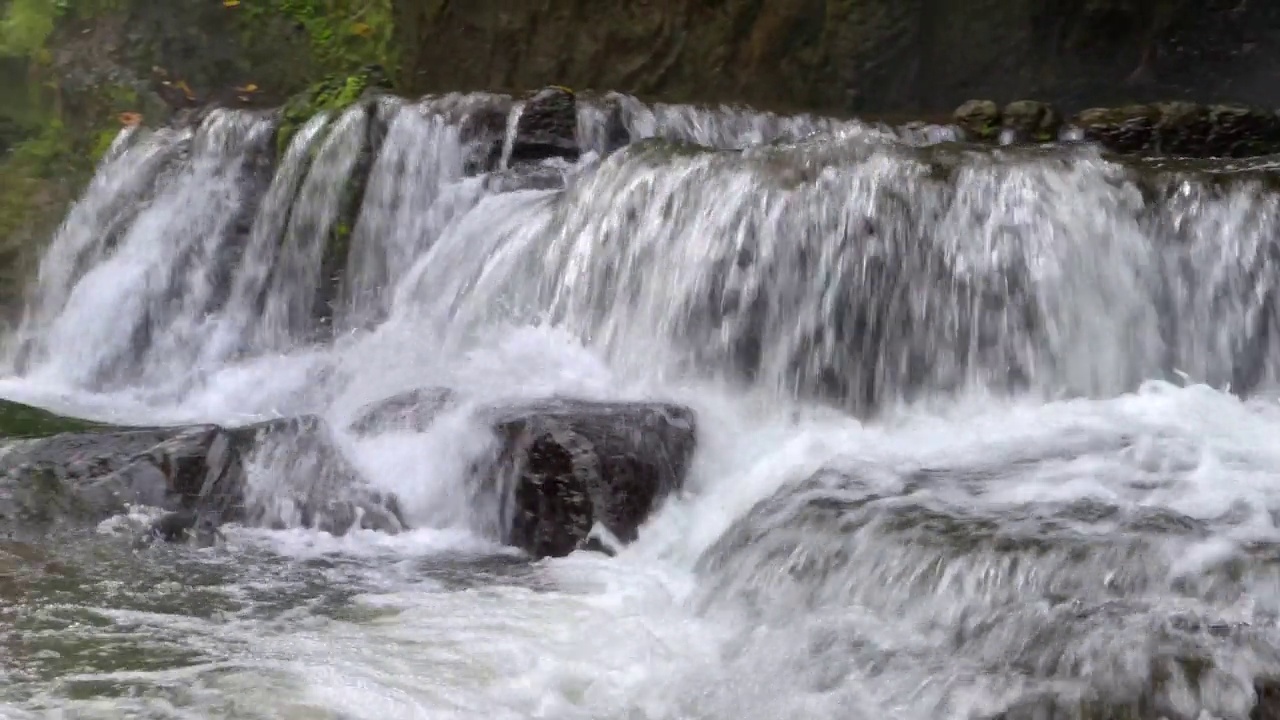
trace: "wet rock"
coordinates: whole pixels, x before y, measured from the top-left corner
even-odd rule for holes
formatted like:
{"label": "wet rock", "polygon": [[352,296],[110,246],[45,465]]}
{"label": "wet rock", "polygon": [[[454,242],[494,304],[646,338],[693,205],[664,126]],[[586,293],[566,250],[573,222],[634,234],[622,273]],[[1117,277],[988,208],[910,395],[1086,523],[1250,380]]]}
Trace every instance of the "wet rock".
{"label": "wet rock", "polygon": [[244,453],[246,460],[270,479],[245,498],[245,520],[249,525],[280,528],[297,527],[317,529],[339,537],[356,528],[394,533],[406,528],[397,496],[372,488],[340,451],[332,430],[326,422],[314,416],[302,416],[233,430],[238,445],[251,449]]}
{"label": "wet rock", "polygon": [[65,522],[95,522],[125,511],[130,503],[172,510],[189,509],[211,510],[233,519],[238,513],[243,490],[243,474],[238,451],[228,433],[214,426],[70,433],[12,444],[0,460],[0,526],[29,530]]}
{"label": "wet rock", "polygon": [[[0,530],[26,536],[57,524],[99,522],[134,505],[154,507],[178,514],[164,517],[154,533],[169,541],[194,530],[197,539],[227,522],[316,528],[340,535],[356,526],[394,533],[405,527],[397,498],[370,488],[338,450],[327,427],[319,418],[304,417],[272,421],[235,429],[209,425],[168,428],[116,429],[64,433],[44,438],[11,441],[0,456]],[[248,473],[251,462],[264,462],[279,474],[280,485],[249,493]]]}
{"label": "wet rock", "polygon": [[1056,140],[1062,124],[1062,118],[1055,108],[1046,103],[1028,100],[1019,100],[1006,105],[1001,115],[1001,125],[1005,129],[1013,132],[1015,140],[1023,142],[1050,142]]}
{"label": "wet rock", "polygon": [[539,164],[525,163],[505,170],[491,173],[485,178],[485,188],[494,193],[516,192],[526,190],[556,190],[564,188],[566,184],[565,174],[558,169]]}
{"label": "wet rock", "polygon": [[500,440],[500,450],[492,463],[481,470],[481,489],[499,495],[499,532],[506,542],[536,557],[561,556],[589,546],[592,529],[597,523],[623,543],[635,540],[639,527],[663,499],[682,486],[695,448],[697,428],[693,411],[679,405],[659,403],[605,403],[571,400],[556,401],[494,409],[486,413]]}
{"label": "wet rock", "polygon": [[530,161],[538,161],[550,158],[560,158],[573,162],[579,158],[580,150],[577,141],[577,119],[576,98],[573,92],[566,88],[553,86],[540,90],[527,100],[517,121],[510,159],[512,164]]}
{"label": "wet rock", "polygon": [[578,94],[579,125],[578,130],[582,151],[594,150],[603,155],[608,155],[631,143],[633,139],[627,122],[628,104],[638,102],[632,97],[613,91],[600,94],[587,92]]}
{"label": "wet rock", "polygon": [[360,436],[364,436],[393,431],[407,431],[424,432],[439,415],[457,404],[457,397],[451,389],[433,387],[410,390],[366,405],[356,413],[356,418],[349,426],[349,431]]}
{"label": "wet rock", "polygon": [[1123,153],[1143,153],[1151,146],[1160,118],[1158,108],[1146,105],[1132,105],[1124,107],[1088,109],[1075,116],[1072,123],[1083,131],[1086,139],[1098,142],[1110,150]]}
{"label": "wet rock", "polygon": [[1113,108],[1093,108],[1079,113],[1072,122],[1082,130],[1086,138],[1097,142],[1115,152],[1151,155],[1174,155],[1196,157],[1252,157],[1280,152],[1280,115],[1268,110],[1228,105],[1214,105],[1204,106],[1181,102],[1171,102]]}
{"label": "wet rock", "polygon": [[221,541],[225,541],[225,537],[219,529],[220,519],[216,513],[201,513],[190,509],[165,514],[152,523],[147,530],[135,543],[135,547],[142,547],[155,542],[180,543],[190,542],[202,547],[210,547]]}
{"label": "wet rock", "polygon": [[969,100],[957,108],[953,114],[953,121],[970,139],[979,140],[994,140],[998,134],[1001,118],[1000,110],[995,102],[988,100]]}

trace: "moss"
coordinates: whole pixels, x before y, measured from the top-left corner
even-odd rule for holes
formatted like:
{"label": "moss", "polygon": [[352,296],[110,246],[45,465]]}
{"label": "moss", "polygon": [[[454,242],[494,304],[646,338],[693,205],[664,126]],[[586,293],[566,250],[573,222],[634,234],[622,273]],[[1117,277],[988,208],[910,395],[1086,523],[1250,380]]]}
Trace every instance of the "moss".
{"label": "moss", "polygon": [[0,438],[41,438],[67,432],[86,432],[107,429],[112,426],[74,418],[64,417],[42,409],[8,400],[0,400]]}
{"label": "moss", "polygon": [[283,108],[276,136],[278,157],[282,157],[297,130],[314,115],[327,111],[338,111],[356,103],[369,89],[389,87],[390,84],[380,66],[372,65],[348,75],[329,75],[289,99]]}
{"label": "moss", "polygon": [[269,49],[277,45],[281,24],[303,37],[307,58],[289,57],[285,62],[306,64],[312,75],[349,75],[361,67],[373,64],[393,68],[398,65],[392,45],[393,25],[391,0],[256,0],[252,2],[242,2],[228,10],[240,15],[246,47]]}

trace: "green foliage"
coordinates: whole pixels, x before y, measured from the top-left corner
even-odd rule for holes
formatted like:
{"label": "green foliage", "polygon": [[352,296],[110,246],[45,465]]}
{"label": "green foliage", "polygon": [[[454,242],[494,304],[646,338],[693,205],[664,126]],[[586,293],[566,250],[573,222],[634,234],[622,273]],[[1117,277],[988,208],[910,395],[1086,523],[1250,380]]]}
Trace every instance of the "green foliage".
{"label": "green foliage", "polygon": [[289,100],[284,106],[280,124],[277,130],[277,154],[282,157],[298,128],[319,112],[340,110],[358,101],[367,89],[379,87],[387,87],[389,83],[379,68],[374,66],[349,75],[330,75],[312,85]]}
{"label": "green foliage", "polygon": [[390,67],[394,65],[392,54],[392,0],[241,0],[228,11],[244,13],[248,33],[269,32],[274,22],[282,19],[306,35],[311,63],[319,72],[329,74],[347,74],[362,66],[374,64]]}
{"label": "green foliage", "polygon": [[34,56],[42,49],[55,28],[59,18],[68,10],[70,0],[11,0],[0,22],[0,54],[11,56]]}
{"label": "green foliage", "polygon": [[83,432],[101,429],[108,427],[99,423],[61,416],[39,408],[7,400],[0,400],[0,438],[38,438],[66,432]]}

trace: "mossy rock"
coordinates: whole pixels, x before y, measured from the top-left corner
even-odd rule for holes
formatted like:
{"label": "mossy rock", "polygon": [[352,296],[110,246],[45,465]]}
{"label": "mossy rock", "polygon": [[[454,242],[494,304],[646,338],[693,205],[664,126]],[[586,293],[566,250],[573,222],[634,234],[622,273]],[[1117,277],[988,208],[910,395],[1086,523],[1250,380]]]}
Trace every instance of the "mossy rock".
{"label": "mossy rock", "polygon": [[1062,117],[1053,106],[1048,103],[1030,100],[1020,100],[1007,104],[1001,115],[1001,124],[1004,129],[1012,131],[1018,141],[1051,142],[1057,139],[1062,123]]}
{"label": "mossy rock", "polygon": [[277,132],[277,157],[283,157],[296,131],[312,117],[321,112],[341,110],[357,102],[369,94],[389,91],[392,86],[383,68],[377,65],[370,65],[353,74],[347,75],[329,75],[289,99],[281,110],[281,120]]}
{"label": "mossy rock", "polygon": [[997,137],[1001,123],[1001,111],[997,104],[990,100],[969,100],[957,108],[953,114],[953,120],[970,139],[981,140],[992,140]]}
{"label": "mossy rock", "polygon": [[120,429],[116,426],[63,416],[32,406],[8,400],[0,400],[0,438],[23,439],[44,438],[62,433],[77,432],[90,432]]}
{"label": "mossy rock", "polygon": [[1183,102],[1167,102],[1114,108],[1094,108],[1078,113],[1073,122],[1084,131],[1086,138],[1100,143],[1111,151],[1134,154],[1242,158],[1280,153],[1280,115],[1270,110],[1231,105],[1199,105]]}

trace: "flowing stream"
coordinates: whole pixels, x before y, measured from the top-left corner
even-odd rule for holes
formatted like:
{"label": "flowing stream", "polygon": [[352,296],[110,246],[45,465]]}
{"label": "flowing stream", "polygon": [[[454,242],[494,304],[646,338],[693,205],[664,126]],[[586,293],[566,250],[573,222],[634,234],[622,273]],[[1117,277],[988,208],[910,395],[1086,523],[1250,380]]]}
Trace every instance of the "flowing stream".
{"label": "flowing stream", "polygon": [[[447,413],[427,431],[341,437],[340,448],[374,486],[397,492],[415,530],[399,535],[228,527],[225,545],[132,550],[127,538],[147,509],[0,559],[0,718],[400,718],[1020,720],[1245,720],[1280,666],[1280,408],[1277,404],[1280,186],[1273,163],[1139,161],[1106,156],[1086,143],[995,149],[959,145],[947,127],[890,128],[828,119],[661,105],[613,95],[579,103],[580,162],[510,168],[512,121],[478,134],[476,117],[522,111],[504,96],[460,94],[358,107],[306,123],[277,161],[270,115],[217,110],[195,128],[124,133],[47,249],[21,323],[5,341],[0,395],[83,417],[126,423],[244,422],[317,412],[342,429],[365,404],[414,387],[452,387],[477,402],[552,396],[683,402],[699,414],[699,445],[687,484],[615,558],[586,552],[534,563],[482,539],[464,482],[488,436],[465,412]],[[253,489],[268,496],[287,448],[254,464]],[[474,171],[496,142],[500,157],[494,173]],[[353,177],[363,176],[359,206],[349,207]]]}

